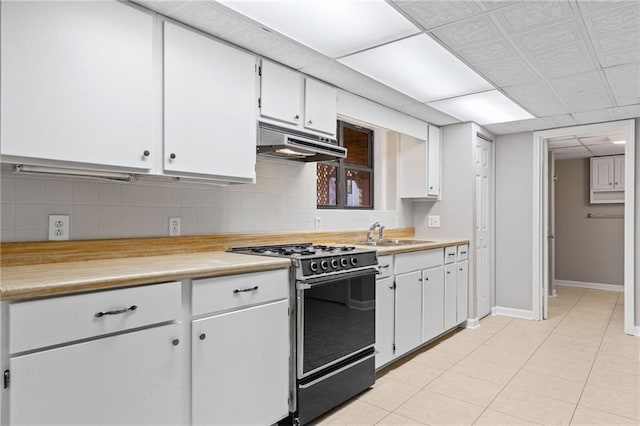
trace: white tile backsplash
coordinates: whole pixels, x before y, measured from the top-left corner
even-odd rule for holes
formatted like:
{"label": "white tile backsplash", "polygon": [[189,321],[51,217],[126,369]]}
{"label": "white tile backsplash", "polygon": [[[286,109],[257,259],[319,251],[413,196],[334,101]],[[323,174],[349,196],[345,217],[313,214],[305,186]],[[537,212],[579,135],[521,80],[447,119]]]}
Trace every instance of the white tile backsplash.
{"label": "white tile backsplash", "polygon": [[396,211],[356,211],[316,209],[316,193],[315,164],[259,159],[257,163],[257,184],[235,185],[225,187],[191,183],[140,179],[131,183],[91,181],[84,178],[32,176],[16,175],[9,170],[3,170],[0,179],[1,221],[0,240],[4,242],[47,240],[47,214],[70,214],[70,234],[72,239],[168,236],[168,217],[181,216],[181,235],[193,235],[246,232],[315,231],[315,216],[321,217],[322,230],[361,229],[365,231],[372,222],[379,221],[389,227],[412,226],[397,219],[402,216]]}

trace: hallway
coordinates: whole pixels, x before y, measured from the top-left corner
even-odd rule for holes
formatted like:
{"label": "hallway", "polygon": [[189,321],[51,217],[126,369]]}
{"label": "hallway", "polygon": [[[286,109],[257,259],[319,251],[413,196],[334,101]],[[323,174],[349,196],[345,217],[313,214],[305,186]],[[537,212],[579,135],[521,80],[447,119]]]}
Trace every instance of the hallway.
{"label": "hallway", "polygon": [[638,424],[640,420],[640,339],[623,334],[623,293],[558,286],[558,297],[549,299],[549,321],[532,321],[499,316],[489,316],[482,320],[480,328],[462,330],[380,372],[375,387],[320,419],[320,425],[532,425],[613,425]]}

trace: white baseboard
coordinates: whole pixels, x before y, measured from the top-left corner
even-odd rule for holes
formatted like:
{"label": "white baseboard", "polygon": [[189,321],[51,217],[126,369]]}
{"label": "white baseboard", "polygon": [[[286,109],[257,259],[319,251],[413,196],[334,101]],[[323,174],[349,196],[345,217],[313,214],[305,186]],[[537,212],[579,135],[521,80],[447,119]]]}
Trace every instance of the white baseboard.
{"label": "white baseboard", "polygon": [[497,306],[491,307],[491,315],[498,315],[531,320],[534,318],[533,311],[529,310],[526,310],[511,308]]}
{"label": "white baseboard", "polygon": [[548,296],[551,297],[553,297],[551,298],[557,297],[557,292],[556,288],[554,288],[552,294]]}
{"label": "white baseboard", "polygon": [[632,332],[634,336],[639,336],[640,338],[640,326],[635,326],[632,331]]}
{"label": "white baseboard", "polygon": [[475,329],[479,327],[480,326],[480,322],[479,318],[475,317],[477,318],[471,318],[466,320],[462,325],[463,328]]}
{"label": "white baseboard", "polygon": [[565,280],[554,280],[554,286],[557,285],[563,286],[584,288],[591,289],[606,290],[610,291],[623,292],[624,290],[624,285],[607,284],[599,283],[586,282]]}

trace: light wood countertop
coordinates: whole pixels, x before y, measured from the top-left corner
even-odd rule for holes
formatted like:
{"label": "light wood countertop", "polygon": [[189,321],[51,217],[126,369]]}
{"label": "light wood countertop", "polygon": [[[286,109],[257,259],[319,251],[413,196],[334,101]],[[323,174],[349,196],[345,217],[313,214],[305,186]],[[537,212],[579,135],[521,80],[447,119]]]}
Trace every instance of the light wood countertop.
{"label": "light wood countertop", "polygon": [[422,241],[421,243],[407,244],[395,246],[359,246],[362,247],[375,248],[379,256],[412,252],[416,251],[433,249],[462,244],[468,244],[470,240],[460,239],[445,239],[431,240],[416,238],[410,238],[411,240]]}
{"label": "light wood countertop", "polygon": [[227,275],[284,268],[290,267],[290,259],[261,256],[253,256],[217,251],[129,258],[83,261],[2,267],[0,271],[0,300],[16,300],[75,293],[93,290],[104,290],[114,288],[194,278]]}

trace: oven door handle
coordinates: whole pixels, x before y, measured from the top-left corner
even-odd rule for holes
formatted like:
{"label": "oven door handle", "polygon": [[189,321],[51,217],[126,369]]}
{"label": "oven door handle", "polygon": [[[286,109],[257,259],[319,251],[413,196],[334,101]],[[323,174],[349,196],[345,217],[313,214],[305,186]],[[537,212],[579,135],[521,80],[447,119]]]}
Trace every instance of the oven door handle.
{"label": "oven door handle", "polygon": [[296,285],[296,289],[303,290],[310,289],[315,286],[337,281],[339,280],[355,278],[380,273],[377,268],[368,268],[355,272],[347,272],[340,274],[322,277],[305,279],[304,281],[298,281]]}
{"label": "oven door handle", "polygon": [[306,389],[319,383],[325,380],[346,370],[355,366],[376,356],[377,351],[356,361],[355,362],[340,368],[328,374],[310,382],[299,386],[300,389]]}

